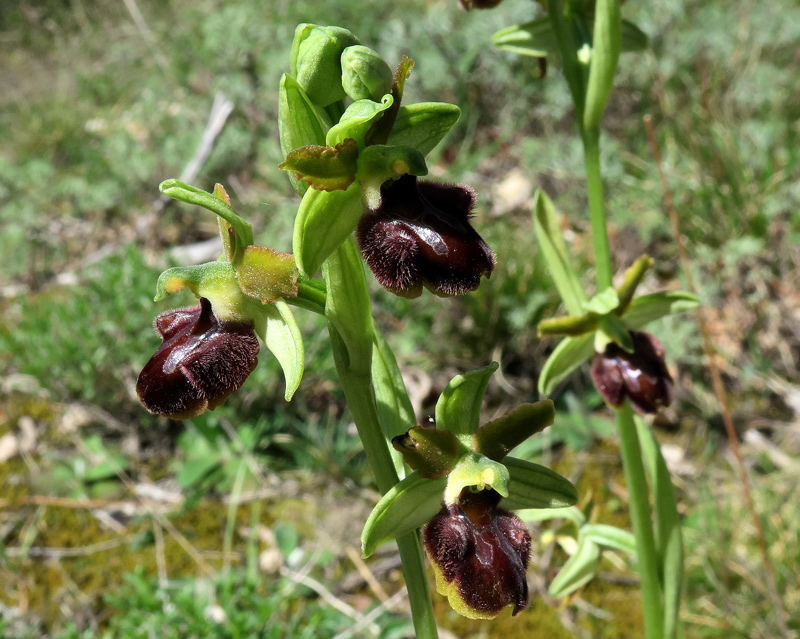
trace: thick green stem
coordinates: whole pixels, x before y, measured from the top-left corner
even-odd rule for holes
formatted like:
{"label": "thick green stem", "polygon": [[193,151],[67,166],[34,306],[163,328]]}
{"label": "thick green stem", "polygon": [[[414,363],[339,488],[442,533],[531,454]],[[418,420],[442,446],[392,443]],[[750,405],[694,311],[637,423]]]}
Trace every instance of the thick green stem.
{"label": "thick green stem", "polygon": [[637,549],[637,558],[640,580],[646,639],[662,639],[664,610],[659,576],[658,555],[655,543],[647,483],[642,458],[642,453],[631,406],[627,401],[621,409],[615,410],[626,482],[629,496],[629,505]]}
{"label": "thick green stem", "polygon": [[600,163],[599,132],[595,130],[581,130],[584,149],[587,185],[595,259],[595,265],[599,292],[612,285],[612,267],[608,237],[606,213],[604,203]]}

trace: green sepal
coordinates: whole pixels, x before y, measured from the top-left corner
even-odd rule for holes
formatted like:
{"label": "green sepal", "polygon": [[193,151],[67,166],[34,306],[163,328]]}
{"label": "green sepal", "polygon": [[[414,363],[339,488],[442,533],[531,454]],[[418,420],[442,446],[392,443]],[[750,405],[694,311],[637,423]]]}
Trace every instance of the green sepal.
{"label": "green sepal", "polygon": [[349,97],[355,101],[363,99],[379,100],[383,95],[391,91],[393,80],[393,74],[388,64],[373,49],[360,45],[346,47],[341,56],[342,74],[342,86]]}
{"label": "green sepal", "polygon": [[301,202],[295,221],[293,240],[293,251],[297,265],[301,272],[312,277],[324,262],[342,242],[346,240],[355,229],[363,212],[360,186],[355,182],[347,190],[327,192],[308,189]]}
{"label": "green sepal", "polygon": [[348,138],[353,138],[357,143],[359,148],[363,148],[365,144],[365,136],[370,128],[377,120],[383,112],[393,104],[394,98],[389,94],[385,94],[380,102],[369,100],[359,100],[349,105],[337,124],[328,131],[326,138],[326,144],[333,147]]}
{"label": "green sepal", "polygon": [[[231,224],[221,217],[217,216],[218,227],[223,246],[223,252],[222,256],[226,261],[231,262],[236,258],[236,239],[234,230]],[[230,206],[230,198],[222,185],[218,183],[214,186],[213,196]]]}
{"label": "green sepal", "polygon": [[563,566],[551,583],[548,592],[552,598],[562,598],[574,592],[592,580],[597,574],[601,552],[600,546],[588,539],[579,538],[576,552]]}
{"label": "green sepal", "polygon": [[622,284],[617,289],[618,305],[616,309],[617,314],[624,314],[628,309],[634,297],[636,290],[647,271],[654,265],[654,260],[647,255],[643,255],[630,267],[625,271]]}
{"label": "green sepal", "polygon": [[398,178],[406,174],[417,176],[427,175],[428,171],[424,156],[414,148],[397,146],[373,145],[365,148],[360,154],[358,164],[358,179],[362,189],[362,198],[367,207],[375,211],[380,205],[381,199],[380,188],[388,180]]}
{"label": "green sepal", "polygon": [[537,325],[537,329],[539,337],[550,336],[579,336],[593,331],[597,328],[599,317],[594,313],[588,313],[578,316],[566,316],[543,320]]}
{"label": "green sepal", "polygon": [[536,237],[558,291],[570,315],[577,316],[583,314],[583,305],[587,300],[586,295],[570,262],[569,257],[558,222],[557,216],[554,205],[544,191],[538,188],[534,196],[533,211],[534,228]]}
{"label": "green sepal", "polygon": [[604,548],[625,552],[635,557],[637,552],[635,536],[630,532],[614,526],[603,524],[588,523],[581,527],[580,533],[581,538],[588,540]]}
{"label": "green sepal", "polygon": [[390,489],[381,499],[371,512],[363,529],[361,537],[363,558],[369,557],[381,545],[416,529],[424,525],[442,509],[442,494],[447,483],[445,478],[434,480],[425,479],[414,471]]}
{"label": "green sepal", "polygon": [[414,148],[425,156],[432,151],[459,120],[461,112],[458,106],[447,103],[428,102],[412,104],[400,107],[391,133],[388,138],[387,144]]}
{"label": "green sepal", "polygon": [[558,383],[564,379],[576,368],[582,364],[594,354],[594,335],[590,333],[582,336],[565,338],[558,344],[545,363],[539,376],[538,383],[539,393],[546,396],[550,394]]}
{"label": "green sepal", "polygon": [[502,462],[509,472],[509,493],[502,503],[503,507],[512,510],[535,508],[540,509],[558,509],[572,506],[578,502],[578,492],[574,485],[567,479],[549,468],[527,461],[507,456]]}
{"label": "green sepal", "polygon": [[554,406],[552,400],[544,400],[531,404],[524,404],[498,418],[480,426],[473,436],[473,450],[493,460],[500,462],[511,450],[531,436],[541,431],[548,426],[553,424],[555,416]]}
{"label": "green sepal", "polygon": [[280,299],[267,306],[263,307],[266,318],[266,326],[264,340],[265,344],[277,359],[283,370],[286,384],[285,397],[286,401],[290,401],[301,381],[304,369],[304,347],[301,332],[287,303]]}
{"label": "green sepal", "polygon": [[294,172],[296,178],[304,181],[311,187],[319,191],[345,190],[355,181],[358,164],[359,151],[354,139],[348,138],[334,147],[313,145],[297,148],[288,154],[285,161],[279,165],[280,169]]}
{"label": "green sepal", "polygon": [[615,310],[619,305],[619,298],[617,292],[613,287],[609,287],[596,294],[590,299],[582,304],[584,311],[598,315],[605,315]]}
{"label": "green sepal", "polygon": [[626,325],[632,329],[638,329],[649,323],[665,316],[693,310],[700,304],[699,298],[694,294],[682,291],[665,291],[636,297],[632,302],[629,309],[623,316]]}
{"label": "green sepal", "polygon": [[348,369],[355,374],[369,376],[371,370],[373,343],[371,306],[364,268],[360,253],[351,238],[347,238],[325,262],[323,266],[323,276],[328,291],[336,291],[336,295],[328,294],[326,302],[325,315],[329,322],[334,325],[346,347],[348,358]]}
{"label": "green sepal", "polygon": [[324,107],[345,98],[346,94],[342,85],[342,77],[341,54],[347,47],[360,44],[359,40],[348,30],[340,27],[300,24],[296,29],[290,56],[290,69],[292,74],[314,104]]}
{"label": "green sepal", "polygon": [[473,370],[464,374],[454,377],[440,395],[435,408],[435,419],[437,428],[450,431],[457,436],[470,437],[478,430],[480,418],[480,407],[490,378],[498,367],[498,363],[494,362],[488,366]]}
{"label": "green sepal", "polygon": [[569,507],[550,509],[531,508],[518,510],[517,515],[522,521],[531,523],[551,520],[554,519],[563,519],[569,521],[578,529],[586,523],[586,518],[582,511],[576,506]]}
{"label": "green sepal", "polygon": [[406,464],[422,476],[428,479],[436,479],[448,475],[456,466],[461,457],[469,451],[452,432],[437,429],[433,426],[417,426],[392,439],[392,445],[394,449],[401,453]]}
{"label": "green sepal", "polygon": [[477,492],[491,487],[503,497],[507,497],[509,493],[509,471],[504,465],[477,453],[470,452],[463,456],[447,476],[447,484],[444,494],[445,505],[455,504],[464,488],[474,488]]}
{"label": "green sepal", "polygon": [[649,46],[649,38],[637,25],[627,20],[623,19],[621,25],[621,40],[620,44],[622,53],[629,52],[636,52],[646,50]]}
{"label": "green sepal", "polygon": [[415,426],[416,418],[413,408],[394,354],[382,334],[377,328],[373,326],[373,344],[372,373],[373,385],[381,424],[385,436],[389,439],[402,434]]}
{"label": "green sepal", "polygon": [[[295,149],[310,145],[325,146],[325,126],[314,106],[302,88],[292,76],[284,74],[280,82],[278,110],[279,133],[282,156],[285,157]],[[308,188],[307,184],[290,173],[289,178],[296,191],[302,196]]]}
{"label": "green sepal", "polygon": [[514,53],[536,57],[545,57],[550,54],[558,52],[558,42],[550,18],[546,17],[526,23],[505,28],[493,34],[491,38],[492,44],[502,50]]}
{"label": "green sepal", "polygon": [[622,319],[612,313],[599,318],[599,323],[598,328],[595,334],[594,347],[595,352],[599,353],[603,353],[608,345],[613,342],[615,343],[626,352],[630,353],[634,353],[634,347],[633,340],[630,333]]}
{"label": "green sepal", "polygon": [[661,584],[664,595],[664,638],[674,638],[679,624],[679,607],[680,603],[683,571],[683,546],[681,532],[681,520],[677,508],[677,501],[669,470],[664,459],[659,445],[652,432],[640,417],[634,416],[635,422],[642,451],[642,455],[653,497],[655,521],[655,539],[660,569]]}
{"label": "green sepal", "polygon": [[243,251],[245,247],[253,244],[253,234],[251,225],[245,221],[223,200],[210,193],[175,179],[166,179],[159,186],[160,192],[169,197],[183,202],[200,206],[214,213],[229,223],[233,228],[236,238],[237,253]]}
{"label": "green sepal", "polygon": [[236,273],[241,290],[247,295],[258,300],[263,304],[271,303],[280,298],[289,298],[297,296],[298,292],[297,280],[298,272],[293,256],[287,253],[280,253],[270,248],[251,246],[246,247],[240,262],[236,267]]}
{"label": "green sepal", "polygon": [[613,85],[621,49],[621,23],[620,0],[597,0],[595,7],[592,54],[583,119],[583,129],[590,131],[597,131]]}

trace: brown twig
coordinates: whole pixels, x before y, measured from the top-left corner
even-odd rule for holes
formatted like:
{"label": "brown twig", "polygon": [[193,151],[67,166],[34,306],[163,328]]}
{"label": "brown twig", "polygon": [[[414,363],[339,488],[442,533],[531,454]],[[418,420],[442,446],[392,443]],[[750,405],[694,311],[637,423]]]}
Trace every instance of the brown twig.
{"label": "brown twig", "polygon": [[[695,309],[715,393],[719,402],[724,423],[731,449],[734,455],[745,501],[753,523],[766,574],[768,589],[774,605],[782,635],[787,639],[791,636],[786,623],[786,616],[776,582],[774,567],[768,552],[762,525],[754,504],[748,477],[739,445],[738,437],[733,423],[711,336],[702,303]],[[647,114],[643,118],[649,140],[651,153],[656,163],[663,192],[664,205],[668,212],[681,263],[691,293],[698,294],[691,271],[689,257],[682,238],[677,212],[674,205],[666,178],[651,116]]]}

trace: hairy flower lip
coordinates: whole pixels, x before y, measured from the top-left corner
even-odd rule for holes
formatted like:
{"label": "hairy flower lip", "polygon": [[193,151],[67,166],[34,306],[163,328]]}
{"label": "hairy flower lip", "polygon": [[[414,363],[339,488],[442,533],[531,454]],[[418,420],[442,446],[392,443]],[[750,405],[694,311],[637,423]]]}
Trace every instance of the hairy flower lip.
{"label": "hairy flower lip", "polygon": [[141,371],[136,384],[137,395],[142,403],[150,412],[178,420],[195,417],[222,404],[229,395],[239,389],[256,365],[259,345],[251,323],[239,321],[222,321],[217,318],[208,299],[202,298],[197,306],[166,311],[155,319],[154,328],[164,341]]}
{"label": "hairy flower lip", "polygon": [[516,614],[527,606],[528,596],[526,572],[530,551],[530,532],[515,515],[497,506],[500,497],[493,489],[476,492],[465,489],[455,504],[445,507],[424,527],[423,534],[426,551],[436,570],[438,592],[448,597],[453,608],[461,614],[473,618],[493,618],[508,606],[512,606],[512,614]]}
{"label": "hairy flower lip", "polygon": [[591,368],[591,373],[594,384],[607,403],[616,407],[622,405],[627,397],[638,412],[648,414],[657,412],[659,408],[671,404],[673,397],[673,381],[664,361],[665,352],[659,340],[654,336],[646,332],[630,331],[634,346],[634,353],[628,353],[612,341],[602,354],[595,354]]}
{"label": "hairy flower lip", "polygon": [[495,256],[480,236],[469,223],[475,195],[470,187],[422,181],[411,175],[405,175],[381,188],[381,204],[377,209],[362,216],[357,229],[358,243],[364,257],[379,283],[391,292],[403,297],[413,298],[421,295],[423,285],[436,295],[445,296],[457,295],[476,290],[482,276],[490,277],[495,263]]}

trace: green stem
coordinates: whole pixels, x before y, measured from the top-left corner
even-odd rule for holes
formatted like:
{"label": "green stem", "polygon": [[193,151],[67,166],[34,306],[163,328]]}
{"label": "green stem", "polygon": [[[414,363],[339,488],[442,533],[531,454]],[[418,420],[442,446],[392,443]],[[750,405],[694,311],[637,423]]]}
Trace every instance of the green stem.
{"label": "green stem", "polygon": [[584,149],[587,185],[595,259],[595,264],[599,291],[603,291],[612,285],[612,266],[607,229],[606,213],[604,203],[600,164],[599,131],[595,130],[581,130]]}
{"label": "green stem", "polygon": [[649,499],[648,486],[642,461],[642,455],[631,405],[627,401],[622,407],[615,411],[627,488],[633,529],[636,540],[638,570],[639,570],[646,639],[662,639],[664,610],[659,576],[658,555],[655,544]]}

